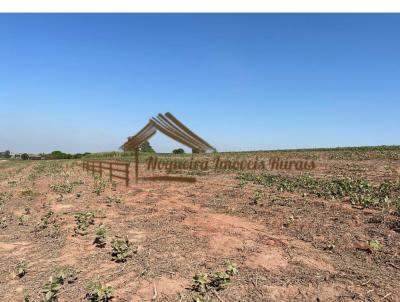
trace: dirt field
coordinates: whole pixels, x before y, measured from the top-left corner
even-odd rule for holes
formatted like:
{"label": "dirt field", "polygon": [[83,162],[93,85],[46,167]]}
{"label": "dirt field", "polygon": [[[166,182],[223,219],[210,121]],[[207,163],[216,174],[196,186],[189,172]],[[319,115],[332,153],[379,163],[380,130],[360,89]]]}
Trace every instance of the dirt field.
{"label": "dirt field", "polygon": [[[83,171],[78,161],[46,161],[38,162],[0,163],[0,285],[1,301],[22,301],[29,294],[25,301],[85,301],[90,290],[86,287],[90,281],[96,280],[115,289],[112,301],[336,301],[400,301],[400,222],[393,202],[400,194],[400,187],[392,186],[388,190],[394,197],[387,198],[378,205],[366,203],[365,195],[325,194],[326,183],[320,184],[322,192],[290,180],[302,173],[282,172],[283,178],[270,183],[265,179],[236,173],[198,173],[196,183],[150,182],[133,184],[126,188],[121,180],[112,183],[98,179]],[[399,182],[400,164],[398,159],[375,158],[355,161],[343,159],[323,159],[316,159],[317,169],[309,175],[316,179],[344,178],[365,179],[376,187],[384,181]],[[113,261],[111,242],[117,235],[132,242],[134,252],[124,261]],[[71,272],[63,276],[60,288],[53,290],[54,298],[44,300],[42,291],[51,277],[61,270]],[[95,245],[96,230],[101,223],[108,229],[105,247]],[[77,229],[76,213],[94,213],[94,222]],[[194,275],[207,272],[209,281],[203,286],[192,286]],[[237,274],[226,268],[228,261],[237,265]],[[352,205],[354,198],[362,201]],[[228,274],[213,275],[227,270]],[[22,273],[15,270],[24,266]]]}

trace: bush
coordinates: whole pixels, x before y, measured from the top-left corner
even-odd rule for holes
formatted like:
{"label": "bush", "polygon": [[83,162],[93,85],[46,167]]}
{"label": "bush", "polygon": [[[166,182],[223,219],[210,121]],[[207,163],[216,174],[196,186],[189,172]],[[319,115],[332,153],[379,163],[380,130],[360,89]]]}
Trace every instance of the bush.
{"label": "bush", "polygon": [[21,156],[21,159],[24,160],[28,160],[29,159],[29,155],[27,153],[23,153]]}

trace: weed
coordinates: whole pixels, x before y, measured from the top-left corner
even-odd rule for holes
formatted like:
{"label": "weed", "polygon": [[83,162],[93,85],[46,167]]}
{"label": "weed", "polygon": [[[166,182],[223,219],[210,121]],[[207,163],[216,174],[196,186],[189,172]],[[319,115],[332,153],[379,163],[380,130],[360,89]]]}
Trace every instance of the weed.
{"label": "weed", "polygon": [[95,243],[97,247],[101,247],[101,248],[105,246],[106,244],[106,242],[108,230],[105,225],[101,224],[100,224],[96,231],[96,237],[94,243]]}
{"label": "weed", "polygon": [[17,181],[11,180],[13,181],[8,181],[8,185],[11,187],[16,187],[17,185]]}
{"label": "weed", "polygon": [[94,177],[94,184],[93,193],[95,193],[99,196],[102,192],[104,192],[106,185],[106,181],[100,177],[96,175]]}
{"label": "weed", "polygon": [[256,190],[251,198],[251,202],[250,203],[251,205],[255,205],[259,203],[260,200],[264,197],[264,193],[260,190]]}
{"label": "weed", "polygon": [[54,184],[50,185],[50,189],[54,192],[60,194],[64,194],[71,193],[73,189],[73,185],[71,183],[67,182],[65,183]]}
{"label": "weed", "polygon": [[76,223],[77,225],[74,230],[76,234],[82,235],[86,235],[87,233],[88,226],[94,224],[94,219],[95,215],[93,212],[89,211],[87,212],[81,212],[76,214],[75,217]]}
{"label": "weed", "polygon": [[212,275],[212,279],[211,286],[218,290],[224,289],[230,282],[231,279],[229,275],[225,272],[217,272]]}
{"label": "weed", "polygon": [[35,229],[36,231],[45,229],[51,224],[55,224],[56,220],[55,214],[54,212],[50,210],[42,217],[40,222],[36,225]]}
{"label": "weed", "polygon": [[57,267],[54,271],[54,277],[58,280],[63,284],[66,282],[69,283],[73,283],[77,278],[79,271],[71,267],[65,266],[67,267]]}
{"label": "weed", "polygon": [[11,199],[12,195],[11,193],[5,192],[0,192],[0,202],[5,202]]}
{"label": "weed", "polygon": [[48,282],[44,286],[42,290],[43,296],[42,302],[54,302],[58,301],[59,292],[62,286],[65,282],[72,283],[77,279],[77,275],[78,271],[70,267],[60,267],[55,269],[55,273],[50,277]]}
{"label": "weed", "polygon": [[4,217],[0,220],[0,227],[3,229],[7,228],[8,224],[7,226],[7,219],[8,218]]}
{"label": "weed", "polygon": [[62,283],[58,279],[51,276],[48,281],[44,286],[42,290],[43,296],[42,302],[53,302],[58,301],[58,298],[59,292],[62,286]]}
{"label": "weed", "polygon": [[11,193],[5,192],[0,192],[0,210],[3,207],[5,203],[11,199],[12,195]]}
{"label": "weed", "polygon": [[216,291],[222,290],[226,288],[230,284],[232,276],[238,274],[238,270],[236,264],[229,261],[226,263],[226,267],[225,271],[217,272],[213,273],[210,275],[206,273],[200,273],[196,274],[193,278],[192,285],[192,300],[195,302],[209,302],[213,301],[212,296]]}
{"label": "weed", "polygon": [[226,264],[226,273],[231,276],[238,274],[238,271],[237,264],[230,261],[227,261]]}
{"label": "weed", "polygon": [[379,251],[381,249],[381,245],[379,241],[377,240],[370,240],[369,242],[369,246],[371,249],[371,250],[375,251]]}
{"label": "weed", "polygon": [[92,281],[88,284],[87,288],[88,292],[86,295],[86,299],[87,301],[96,302],[106,302],[111,301],[112,297],[113,292],[114,293],[115,289],[110,286],[103,285],[98,281]]}
{"label": "weed", "polygon": [[198,273],[193,277],[192,286],[192,290],[198,293],[206,293],[208,290],[210,281],[207,273]]}
{"label": "weed", "polygon": [[25,293],[24,295],[23,302],[31,302],[31,296],[29,294]]}
{"label": "weed", "polygon": [[116,237],[112,242],[112,255],[113,259],[117,262],[125,262],[128,258],[132,257],[132,253],[137,253],[137,247],[132,244],[128,239],[127,237],[123,238],[124,239]]}
{"label": "weed", "polygon": [[30,218],[26,215],[22,215],[18,217],[18,224],[21,225],[25,225],[25,224],[29,219]]}
{"label": "weed", "polygon": [[117,204],[121,203],[121,199],[117,197],[109,196],[107,196],[105,202],[108,205],[106,206],[111,206],[113,202],[114,203],[118,203]]}
{"label": "weed", "polygon": [[25,197],[29,199],[27,200],[32,200],[36,194],[35,193],[31,188],[26,188],[24,189],[23,189],[20,193],[22,197]]}
{"label": "weed", "polygon": [[19,261],[16,266],[16,275],[21,278],[27,273],[27,265],[25,261]]}

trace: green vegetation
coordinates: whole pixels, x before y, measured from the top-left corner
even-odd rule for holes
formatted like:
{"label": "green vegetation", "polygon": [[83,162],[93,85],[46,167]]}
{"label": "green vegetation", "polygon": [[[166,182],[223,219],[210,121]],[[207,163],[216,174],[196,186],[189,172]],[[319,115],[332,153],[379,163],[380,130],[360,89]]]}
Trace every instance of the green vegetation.
{"label": "green vegetation", "polygon": [[74,154],[70,154],[64,153],[60,151],[54,151],[44,157],[46,157],[46,159],[77,159],[81,158],[86,155],[91,154],[89,153],[85,153],[81,154],[81,153]]}
{"label": "green vegetation", "polygon": [[176,149],[175,149],[171,152],[174,154],[184,154],[185,153],[184,149],[180,148]]}
{"label": "green vegetation", "polygon": [[93,193],[95,193],[99,196],[102,192],[104,192],[106,185],[106,181],[104,179],[97,175],[94,175],[94,182]]}
{"label": "green vegetation", "polygon": [[16,275],[20,278],[22,278],[27,272],[27,265],[25,261],[19,261],[16,266],[15,272],[16,270]]}
{"label": "green vegetation", "polygon": [[[325,148],[295,149],[270,150],[231,152],[219,152],[218,154],[228,159],[228,158],[235,159],[249,156],[262,158],[263,157],[295,158],[300,159],[317,159],[338,160],[342,159],[353,160],[384,159],[400,159],[400,145],[395,145],[391,146],[371,146],[349,147]],[[91,159],[108,159],[125,161],[134,162],[134,151],[128,151],[122,152],[114,151],[112,152],[93,153],[84,156],[84,158]],[[154,155],[153,151],[147,152],[141,151],[139,154],[139,162],[145,162],[148,157]],[[184,156],[190,157],[193,154],[180,154],[156,153],[159,157]],[[214,153],[209,153],[205,154],[197,154],[194,156],[209,157],[213,157]]]}
{"label": "green vegetation", "polygon": [[55,192],[61,194],[71,193],[73,188],[73,185],[71,183],[67,182],[63,183],[62,183],[50,185],[50,189]]}
{"label": "green vegetation", "polygon": [[42,217],[40,222],[36,224],[34,231],[41,234],[46,237],[56,238],[60,236],[60,225],[57,224],[57,218],[56,214],[52,211],[50,210]]}
{"label": "green vegetation", "polygon": [[111,301],[112,297],[113,292],[114,293],[115,289],[110,286],[107,286],[103,285],[98,281],[92,281],[88,284],[87,288],[88,292],[86,295],[86,299],[87,301],[96,302],[106,302]]}
{"label": "green vegetation", "polygon": [[127,237],[123,238],[116,237],[112,242],[112,258],[117,262],[125,262],[128,258],[132,257],[133,253],[137,253],[137,246],[135,246],[129,241]]}
{"label": "green vegetation", "polygon": [[105,225],[101,224],[100,224],[96,231],[96,235],[94,243],[95,243],[97,247],[101,247],[101,248],[105,246],[106,245],[106,241],[108,232],[108,230]]}
{"label": "green vegetation", "polygon": [[250,204],[255,205],[259,203],[262,199],[264,196],[264,192],[263,194],[262,190],[257,189],[259,190],[256,190],[251,198],[251,200]]}
{"label": "green vegetation", "polygon": [[368,246],[372,249],[371,250],[375,251],[379,251],[381,249],[381,245],[379,241],[377,240],[370,240],[368,244],[370,245]]}
{"label": "green vegetation", "polygon": [[5,203],[11,199],[12,195],[11,193],[5,192],[0,192],[0,210],[3,207]]}
{"label": "green vegetation", "polygon": [[82,235],[86,235],[87,233],[88,227],[93,224],[94,224],[94,219],[95,215],[93,212],[89,211],[87,212],[82,212],[75,214],[75,218],[77,226],[76,226],[74,230],[76,234]]}
{"label": "green vegetation", "polygon": [[155,153],[154,149],[152,147],[148,141],[145,141],[139,145],[139,150],[140,152],[151,153]]}
{"label": "green vegetation", "polygon": [[400,181],[383,181],[380,185],[376,186],[372,185],[368,180],[352,178],[341,178],[317,179],[306,176],[291,177],[282,175],[275,175],[267,173],[257,174],[247,172],[238,174],[238,179],[248,181],[268,187],[273,187],[280,191],[301,191],[316,195],[320,197],[329,198],[333,199],[346,197],[350,198],[351,203],[368,207],[376,207],[384,205],[390,200],[398,202],[400,195]]}
{"label": "green vegetation", "polygon": [[230,283],[232,277],[238,273],[237,265],[234,263],[229,261],[226,263],[226,267],[225,271],[221,271],[210,274],[206,273],[199,273],[194,276],[192,282],[192,298],[194,302],[213,302],[213,296],[218,291],[225,289]]}
{"label": "green vegetation", "polygon": [[36,225],[36,230],[41,230],[45,229],[51,224],[55,224],[56,222],[56,217],[54,212],[50,210],[42,217],[40,222]]}
{"label": "green vegetation", "polygon": [[73,283],[77,278],[78,271],[70,267],[60,267],[55,269],[55,273],[50,277],[48,281],[44,286],[42,291],[43,295],[42,302],[54,302],[58,301],[59,293],[61,289],[65,282]]}
{"label": "green vegetation", "polygon": [[58,279],[51,276],[46,284],[44,285],[42,290],[43,296],[42,302],[53,302],[58,301],[58,298],[59,292],[62,286],[62,283]]}
{"label": "green vegetation", "polygon": [[106,206],[110,206],[114,203],[118,203],[117,204],[121,203],[121,199],[119,197],[113,196],[107,196],[105,202],[108,205]]}

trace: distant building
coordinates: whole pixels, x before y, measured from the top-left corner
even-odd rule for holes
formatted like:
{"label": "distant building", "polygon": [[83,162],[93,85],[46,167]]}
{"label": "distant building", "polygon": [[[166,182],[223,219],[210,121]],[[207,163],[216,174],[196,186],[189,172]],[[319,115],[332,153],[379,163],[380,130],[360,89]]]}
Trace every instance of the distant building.
{"label": "distant building", "polygon": [[28,154],[29,158],[29,160],[42,160],[46,159],[45,156],[43,156],[39,154]]}

